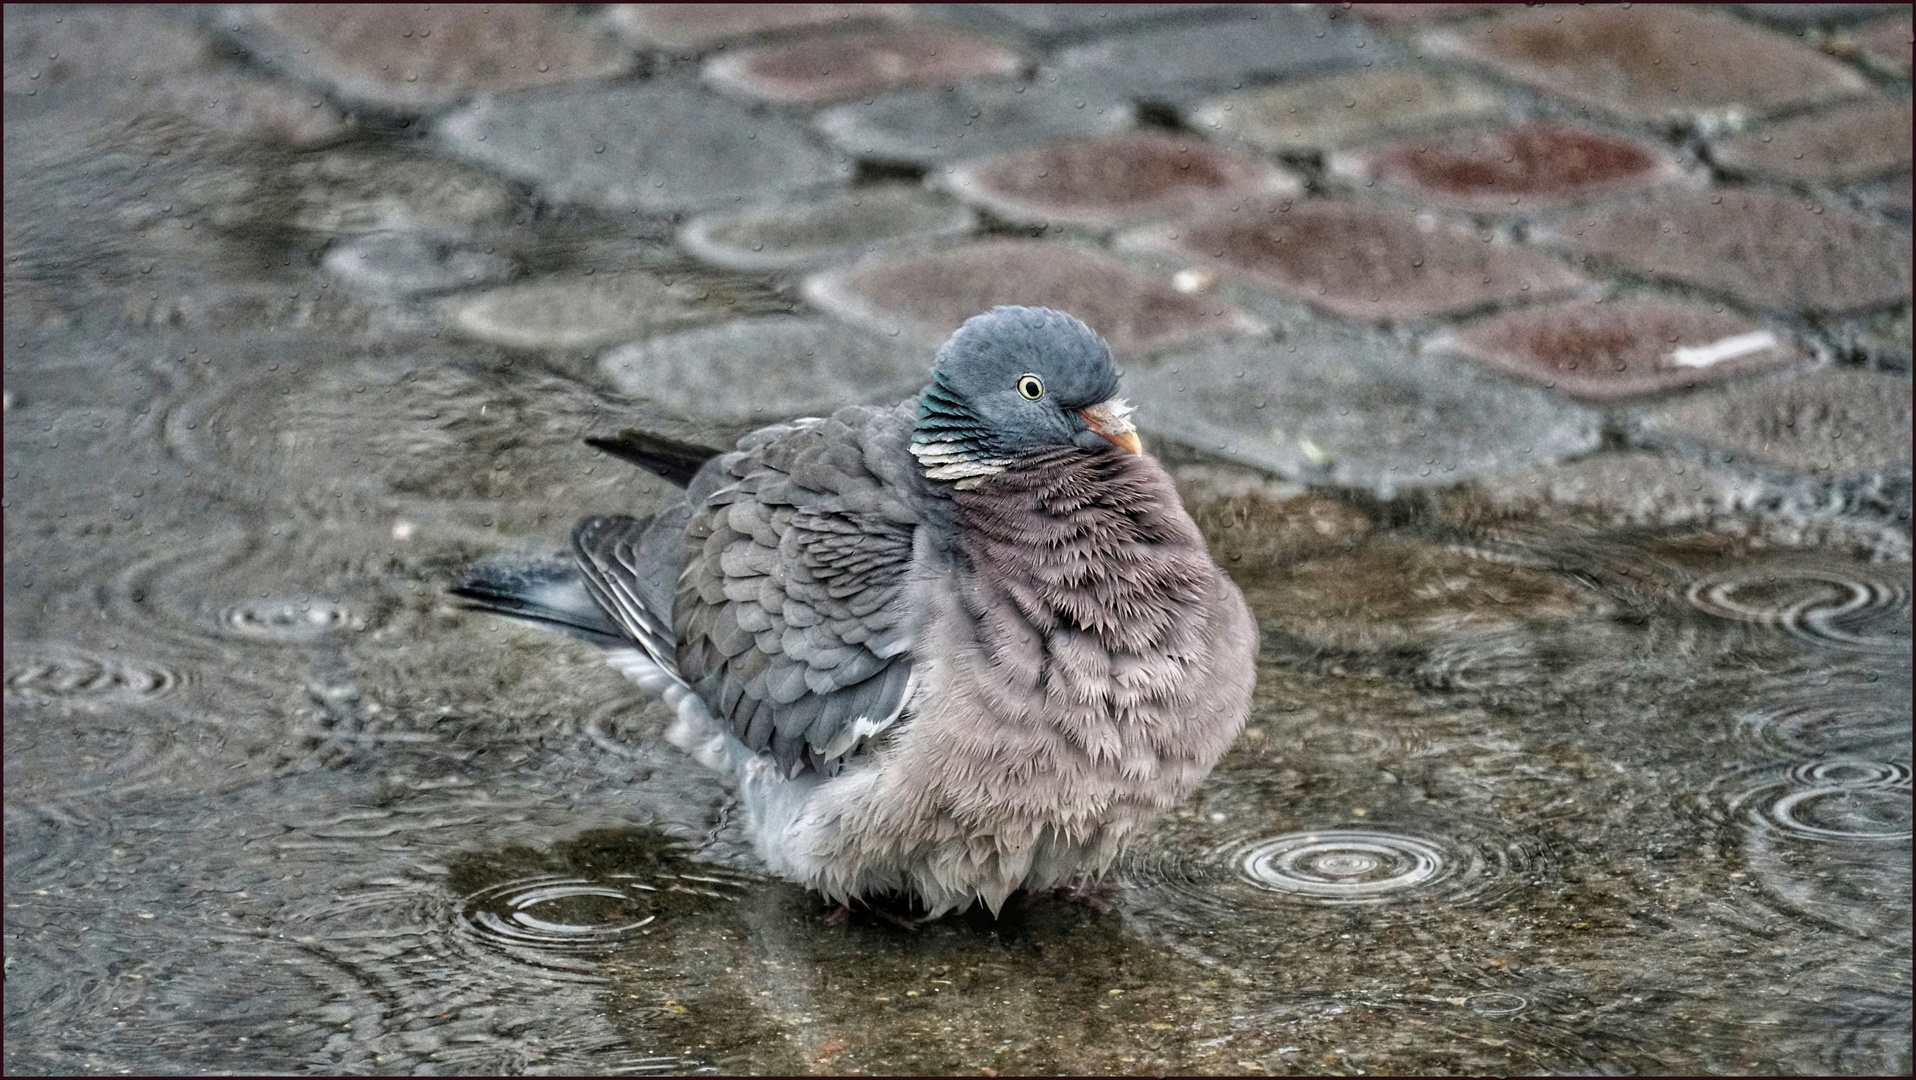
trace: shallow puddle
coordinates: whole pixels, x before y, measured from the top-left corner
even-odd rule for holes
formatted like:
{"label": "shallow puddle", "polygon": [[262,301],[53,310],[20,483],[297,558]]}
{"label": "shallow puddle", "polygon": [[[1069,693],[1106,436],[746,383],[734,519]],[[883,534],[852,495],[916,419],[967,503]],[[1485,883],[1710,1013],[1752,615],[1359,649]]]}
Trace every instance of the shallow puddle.
{"label": "shallow puddle", "polygon": [[794,276],[701,269],[670,247],[670,217],[536,203],[529,189],[450,162],[389,117],[326,150],[176,140],[154,120],[100,128],[9,91],[6,164],[5,453],[5,1063],[8,1074],[95,1073],[1906,1073],[1910,1070],[1911,663],[1908,480],[1900,517],[1838,511],[1795,533],[1763,504],[1622,522],[1533,503],[1475,512],[1469,485],[1396,498],[1286,481],[1155,437],[1144,400],[1139,420],[1260,620],[1259,684],[1248,729],[1196,796],[1142,834],[1085,902],[1046,894],[920,926],[885,908],[834,919],[828,904],[756,866],[726,784],[662,741],[669,715],[581,644],[459,610],[445,592],[462,568],[505,550],[557,550],[586,513],[650,513],[673,492],[579,440],[631,426],[718,445],[746,431],[740,386],[709,387],[723,407],[695,409],[701,371],[668,373],[672,404],[621,396],[593,344],[538,348],[445,314],[491,295],[516,297],[559,326],[575,313],[524,282],[647,280],[617,337],[812,313]]}

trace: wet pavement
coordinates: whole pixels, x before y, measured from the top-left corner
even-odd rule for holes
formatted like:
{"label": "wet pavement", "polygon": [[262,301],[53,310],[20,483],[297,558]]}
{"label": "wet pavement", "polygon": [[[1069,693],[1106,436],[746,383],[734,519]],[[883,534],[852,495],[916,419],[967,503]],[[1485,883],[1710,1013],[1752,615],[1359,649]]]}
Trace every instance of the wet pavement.
{"label": "wet pavement", "polygon": [[[1910,22],[1907,6],[1557,7],[826,5],[5,10],[5,1067],[8,1072],[584,1073],[1909,1073],[1911,1067]],[[667,716],[582,645],[457,610],[444,590],[471,561],[505,550],[557,550],[579,516],[657,508],[668,488],[580,442],[629,426],[716,445],[770,419],[910,395],[955,322],[997,302],[1070,308],[1117,345],[1141,428],[1261,622],[1257,702],[1246,733],[1198,794],[1139,840],[1100,886],[1106,912],[1047,895],[909,930],[865,912],[838,926],[818,899],[754,866],[725,785],[661,741]]]}

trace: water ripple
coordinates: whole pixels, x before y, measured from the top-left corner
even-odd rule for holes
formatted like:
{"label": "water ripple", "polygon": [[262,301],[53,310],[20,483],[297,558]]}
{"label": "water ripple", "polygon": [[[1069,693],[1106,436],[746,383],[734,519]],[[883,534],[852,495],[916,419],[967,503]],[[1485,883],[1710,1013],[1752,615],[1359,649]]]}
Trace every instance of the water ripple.
{"label": "water ripple", "polygon": [[1697,580],[1684,593],[1691,604],[1718,617],[1779,628],[1800,639],[1816,644],[1874,653],[1901,654],[1910,651],[1908,583],[1892,581],[1872,568],[1787,565],[1737,568]]}
{"label": "water ripple", "polygon": [[1277,836],[1243,846],[1230,857],[1245,881],[1258,888],[1327,904],[1370,903],[1392,899],[1391,894],[1433,886],[1455,870],[1455,856],[1447,857],[1441,846],[1416,837],[1364,830],[1330,830]]}
{"label": "water ripple", "polygon": [[1729,818],[1797,838],[1823,842],[1897,843],[1911,840],[1911,773],[1909,765],[1856,758],[1833,758],[1787,766],[1771,766],[1736,774],[1720,784]]}
{"label": "water ripple", "polygon": [[130,658],[104,657],[74,650],[31,656],[8,668],[5,680],[6,694],[57,700],[130,700],[166,695],[190,680],[186,673],[157,663]]}

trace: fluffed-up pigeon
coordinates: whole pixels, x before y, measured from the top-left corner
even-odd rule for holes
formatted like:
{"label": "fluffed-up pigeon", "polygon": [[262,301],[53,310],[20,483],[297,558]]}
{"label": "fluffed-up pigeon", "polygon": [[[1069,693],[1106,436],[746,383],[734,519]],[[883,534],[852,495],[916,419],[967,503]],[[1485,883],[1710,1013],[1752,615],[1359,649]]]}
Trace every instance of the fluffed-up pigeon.
{"label": "fluffed-up pigeon", "polygon": [[676,711],[669,738],[704,763],[734,776],[757,850],[771,869],[839,901],[902,893],[934,916],[981,901],[995,913],[1014,890],[1053,888],[1107,869],[1127,836],[1193,791],[1240,732],[1252,697],[1257,630],[1240,592],[1214,563],[1163,467],[1142,451],[1107,343],[1076,318],[1047,308],[1001,307],[968,320],[940,350],[923,395],[890,408],[856,407],[759,429],[723,453],[633,432],[598,444],[686,487],[683,499],[651,517],[594,516],[575,527],[570,559],[477,568],[455,592],[473,606],[565,630],[599,644],[613,664]]}

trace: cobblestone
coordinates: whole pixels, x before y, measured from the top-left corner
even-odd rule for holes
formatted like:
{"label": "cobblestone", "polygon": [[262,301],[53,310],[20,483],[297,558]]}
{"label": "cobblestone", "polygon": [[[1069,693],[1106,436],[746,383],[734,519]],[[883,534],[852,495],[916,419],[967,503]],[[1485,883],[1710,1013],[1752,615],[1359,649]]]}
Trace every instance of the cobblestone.
{"label": "cobblestone", "polygon": [[1014,85],[961,85],[950,91],[939,89],[885,95],[867,103],[853,103],[822,110],[813,122],[835,146],[858,157],[929,165],[1015,148],[1055,138],[1115,133],[1130,128],[1136,111],[1127,103],[1112,99],[1097,99],[1041,81]]}
{"label": "cobblestone", "polygon": [[1594,302],[1578,300],[1509,312],[1436,337],[1428,346],[1430,352],[1464,355],[1587,401],[1610,401],[1680,389],[1805,359],[1785,336],[1739,317],[1692,305],[1642,298]]}
{"label": "cobblestone", "polygon": [[456,163],[420,156],[369,153],[362,149],[343,147],[297,160],[287,167],[282,178],[292,197],[292,207],[260,206],[235,224],[259,220],[258,215],[277,211],[286,215],[286,224],[316,232],[355,235],[392,231],[421,230],[435,234],[460,235],[502,224],[517,202],[511,190],[486,175]]}
{"label": "cobblestone", "polygon": [[1912,66],[1912,43],[1916,41],[1916,33],[1912,33],[1912,19],[1906,14],[1901,18],[1889,18],[1878,20],[1856,30],[1847,40],[1850,47],[1886,73],[1908,77]]}
{"label": "cobblestone", "polygon": [[1491,22],[1431,31],[1424,40],[1433,51],[1480,62],[1515,80],[1631,119],[1654,122],[1697,119],[1722,120],[1805,105],[1862,91],[1867,85],[1858,74],[1794,41],[1726,17],[1666,7],[1639,5],[1627,8],[1546,9],[1508,15]]}
{"label": "cobblestone", "polygon": [[689,222],[679,236],[683,247],[702,260],[735,269],[758,270],[819,265],[855,259],[901,243],[932,240],[970,232],[975,225],[975,214],[956,203],[915,186],[889,185],[851,189],[822,202],[794,204],[779,203],[740,211],[707,215]]}
{"label": "cobblestone", "polygon": [[813,143],[804,130],[787,117],[768,115],[696,88],[638,85],[583,92],[481,100],[443,120],[438,134],[460,155],[537,186],[550,199],[653,212],[699,209],[824,191],[850,176],[850,166]]}
{"label": "cobblestone", "polygon": [[1492,88],[1465,75],[1411,66],[1381,68],[1286,82],[1202,101],[1190,111],[1192,126],[1273,153],[1345,145],[1407,129],[1418,129],[1495,115],[1507,106]]}
{"label": "cobblestone", "polygon": [[931,354],[907,341],[868,333],[823,316],[757,318],[685,331],[613,349],[601,359],[601,370],[623,393],[659,402],[686,415],[726,421],[820,415],[847,404],[892,404],[922,390],[928,379]]}
{"label": "cobblestone", "polygon": [[1661,193],[1633,207],[1594,210],[1539,233],[1639,274],[1686,282],[1764,307],[1781,310],[1840,313],[1863,311],[1909,299],[1911,286],[1910,235],[1860,214],[1820,202],[1807,202],[1753,189],[1720,189],[1712,191]]}
{"label": "cobblestone", "polygon": [[1389,46],[1356,20],[1331,20],[1315,10],[1276,5],[1257,8],[1246,18],[1225,22],[1145,30],[1111,36],[1061,50],[1055,57],[1055,70],[1069,82],[1120,96],[1169,101],[1190,101],[1209,92],[1242,88],[1247,82],[1387,62]]}
{"label": "cobblestone", "polygon": [[1229,12],[1238,5],[1210,3],[1182,4],[1127,3],[1121,4],[1059,3],[1022,3],[1016,4],[936,5],[932,10],[941,17],[957,19],[986,29],[1009,32],[1025,40],[1042,43],[1100,34],[1146,22],[1171,20],[1195,14],[1206,16]]}
{"label": "cobblestone", "polygon": [[378,297],[405,297],[494,284],[511,276],[513,265],[504,258],[414,232],[374,234],[339,245],[328,252],[322,265],[355,291]]}
{"label": "cobblestone", "polygon": [[1329,159],[1332,173],[1357,184],[1379,183],[1422,203],[1480,212],[1523,212],[1612,195],[1677,180],[1686,172],[1672,156],[1640,142],[1597,131],[1551,123],[1529,124],[1450,131],[1417,136],[1368,150],[1343,152]]}
{"label": "cobblestone", "polygon": [[780,104],[795,105],[835,101],[901,87],[925,86],[976,78],[1017,76],[1028,64],[1020,53],[992,41],[953,29],[930,25],[843,33],[765,45],[722,55],[706,63],[705,76],[714,86],[743,97]]}
{"label": "cobblestone", "polygon": [[1354,320],[1402,322],[1465,311],[1512,298],[1540,298],[1571,288],[1583,280],[1572,270],[1546,256],[1393,208],[1306,199],[1274,213],[1241,212],[1151,228],[1124,238],[1127,244],[1170,252],[1200,267],[1240,278],[1249,283]]}
{"label": "cobblestone", "polygon": [[1912,109],[1909,99],[1872,101],[1800,117],[1761,130],[1748,132],[1720,143],[1713,150],[1716,161],[1732,171],[1795,183],[1834,186],[1874,179],[1911,168]]}
{"label": "cobblestone", "polygon": [[544,278],[459,297],[446,302],[447,325],[465,337],[514,348],[535,351],[558,351],[601,347],[659,333],[736,317],[740,296],[711,280],[692,275],[665,275],[649,271]]}
{"label": "cobblestone", "polygon": [[1291,174],[1254,158],[1192,140],[1145,133],[1062,142],[958,164],[949,170],[945,180],[956,195],[1010,221],[1111,226],[1238,204],[1267,204],[1302,193],[1302,184]]}
{"label": "cobblestone", "polygon": [[1658,443],[1700,446],[1724,463],[1742,461],[1794,472],[1838,476],[1898,469],[1907,478],[1911,459],[1912,420],[1909,379],[1892,375],[1837,368],[1822,368],[1798,373],[1784,373],[1708,389],[1658,407],[1642,418],[1642,432]]}
{"label": "cobblestone", "polygon": [[875,21],[903,18],[909,11],[908,4],[816,4],[812,3],[716,4],[657,3],[612,5],[608,14],[611,24],[621,36],[637,45],[696,53],[723,42],[777,32],[843,28]]}
{"label": "cobblestone", "polygon": [[1600,432],[1597,414],[1535,388],[1480,374],[1449,360],[1413,357],[1381,339],[1306,329],[1294,332],[1271,344],[1218,346],[1132,366],[1125,377],[1143,429],[1175,438],[1200,450],[1303,481],[1332,483],[1390,494],[1408,487],[1448,485],[1481,472],[1562,458],[1595,450]]}
{"label": "cobblestone", "polygon": [[907,333],[934,347],[970,316],[1002,304],[1048,306],[1071,312],[1104,336],[1120,355],[1134,355],[1260,331],[1263,325],[1247,313],[1216,300],[1185,294],[1108,257],[1063,244],[994,239],[938,253],[872,262],[815,276],[805,282],[806,297],[822,308],[890,334]]}
{"label": "cobblestone", "polygon": [[463,5],[322,4],[318,5],[259,5],[249,15],[286,46],[288,58],[351,99],[399,109],[419,109],[449,105],[476,93],[499,93],[612,77],[632,69],[633,56],[576,20],[537,5],[490,4],[482,11]]}
{"label": "cobblestone", "polygon": [[79,93],[119,92],[184,73],[210,69],[217,59],[211,41],[197,30],[140,7],[62,11],[30,5],[10,5],[5,9],[4,92],[9,95],[46,98]]}

